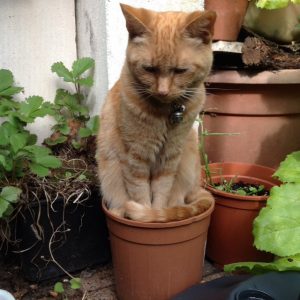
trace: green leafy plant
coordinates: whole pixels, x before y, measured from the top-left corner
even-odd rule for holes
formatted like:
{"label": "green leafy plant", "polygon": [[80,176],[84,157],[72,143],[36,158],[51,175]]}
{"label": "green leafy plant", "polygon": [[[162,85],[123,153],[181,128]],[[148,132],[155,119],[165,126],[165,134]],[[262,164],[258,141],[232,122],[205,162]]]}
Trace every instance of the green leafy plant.
{"label": "green leafy plant", "polygon": [[0,130],[0,183],[3,188],[0,195],[0,218],[8,217],[13,212],[13,204],[17,202],[21,194],[21,189],[17,187],[20,183],[19,179],[25,177],[29,174],[34,174],[41,177],[49,175],[51,169],[60,167],[61,163],[59,159],[51,155],[51,150],[43,146],[36,145],[37,137],[25,128],[28,124],[34,122],[37,117],[42,117],[48,114],[53,114],[50,103],[44,102],[42,98],[38,96],[32,96],[25,99],[25,101],[19,102],[15,99],[15,95],[21,92],[23,88],[14,85],[13,75],[10,70],[0,69],[0,115],[1,119]]}
{"label": "green leafy plant", "polygon": [[81,90],[82,87],[91,87],[93,84],[93,78],[88,75],[83,75],[88,71],[94,67],[94,59],[85,57],[87,58],[81,58],[73,62],[72,69],[70,70],[61,62],[55,62],[50,69],[65,81],[72,84],[75,91],[75,93],[64,89],[57,89],[56,96],[54,102],[53,109],[55,112],[54,116],[57,123],[53,127],[54,133],[45,142],[51,146],[64,143],[70,143],[75,149],[79,149],[86,144],[86,140],[88,137],[96,135],[99,124],[99,118],[96,116],[91,118],[89,114],[88,108],[84,102],[85,98]]}
{"label": "green leafy plant", "polygon": [[244,262],[231,264],[224,267],[225,271],[230,272],[240,270],[257,273],[265,272],[270,270],[277,271],[286,271],[291,270],[296,271],[300,271],[300,178],[300,151],[289,154],[286,158],[280,165],[274,176],[278,177],[283,183],[281,186],[276,186],[271,189],[269,198],[267,202],[267,206],[261,210],[259,214],[254,221],[253,227],[254,243],[255,247],[259,250],[266,251],[274,254],[275,258],[273,262],[269,263],[253,262]]}
{"label": "green leafy plant", "polygon": [[43,117],[46,115],[54,113],[49,102],[44,102],[42,97],[36,96],[32,96],[25,99],[26,101],[18,102],[12,97],[23,89],[13,85],[13,74],[8,70],[0,70],[0,82],[2,82],[0,89],[0,115],[3,121],[0,127],[0,180],[6,178],[9,182],[13,182],[18,178],[25,176],[29,172],[39,176],[48,176],[51,169],[60,167],[60,160],[51,154],[51,150],[46,147],[37,145],[37,136],[29,132],[26,128],[27,124],[34,122],[37,117]]}
{"label": "green leafy plant", "polygon": [[300,0],[256,0],[256,5],[258,8],[267,9],[278,9],[286,7],[290,2],[296,4],[300,4]]}

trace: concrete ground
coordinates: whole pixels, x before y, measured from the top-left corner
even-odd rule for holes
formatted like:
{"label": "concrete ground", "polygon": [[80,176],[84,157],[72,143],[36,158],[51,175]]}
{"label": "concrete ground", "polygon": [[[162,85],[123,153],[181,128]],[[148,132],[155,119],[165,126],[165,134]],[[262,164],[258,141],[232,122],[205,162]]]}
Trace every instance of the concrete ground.
{"label": "concrete ground", "polygon": [[[117,300],[115,289],[114,279],[112,265],[111,264],[99,267],[95,269],[82,271],[80,275],[82,283],[82,287],[84,291],[84,299],[93,300]],[[215,268],[213,265],[206,261],[205,262],[204,272],[202,282],[206,282],[224,276],[224,273]]]}

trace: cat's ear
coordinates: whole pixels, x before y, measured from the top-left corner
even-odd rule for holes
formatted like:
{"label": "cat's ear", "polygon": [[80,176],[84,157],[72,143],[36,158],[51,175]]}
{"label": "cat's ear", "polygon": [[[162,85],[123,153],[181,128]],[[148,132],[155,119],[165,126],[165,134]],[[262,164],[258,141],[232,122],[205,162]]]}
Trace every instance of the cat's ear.
{"label": "cat's ear", "polygon": [[216,18],[216,13],[213,11],[196,11],[192,13],[187,17],[187,19],[185,29],[185,31],[188,35],[190,37],[200,39],[206,44],[210,42],[212,38],[214,31],[214,25]]}
{"label": "cat's ear", "polygon": [[139,9],[123,4],[120,3],[121,8],[124,16],[126,20],[126,26],[129,34],[129,38],[132,39],[143,35],[149,31],[146,25],[145,24],[147,20],[148,16],[147,15],[147,11],[144,9]]}

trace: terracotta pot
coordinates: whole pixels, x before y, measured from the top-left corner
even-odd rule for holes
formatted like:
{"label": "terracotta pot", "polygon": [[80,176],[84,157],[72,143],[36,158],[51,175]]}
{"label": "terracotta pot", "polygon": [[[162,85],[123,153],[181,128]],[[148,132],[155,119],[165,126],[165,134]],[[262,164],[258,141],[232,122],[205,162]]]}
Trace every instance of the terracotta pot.
{"label": "terracotta pot", "polygon": [[207,10],[211,10],[217,12],[217,17],[214,29],[214,40],[236,41],[241,28],[248,5],[248,0],[205,0],[204,7]]}
{"label": "terracotta pot", "polygon": [[166,300],[200,281],[202,277],[205,248],[210,217],[214,207],[213,206],[203,214],[182,221],[165,223],[143,223],[115,217],[103,206],[107,219],[107,224],[109,229],[116,287],[118,299],[137,300]]}
{"label": "terracotta pot", "polygon": [[[273,256],[268,253],[256,250],[253,245],[254,239],[252,233],[252,229],[253,221],[258,214],[261,208],[265,206],[267,198],[266,196],[242,196],[217,190],[209,186],[204,186],[215,196],[215,209],[211,218],[211,223],[208,235],[206,256],[210,259],[217,265],[222,266],[229,263],[244,261],[271,261]],[[267,167],[257,165],[241,163],[214,163],[209,165],[212,175],[212,180],[214,184],[222,181],[222,179],[238,181],[243,181],[247,183],[263,184],[267,190],[281,182],[271,177],[275,170]]]}
{"label": "terracotta pot", "polygon": [[274,72],[248,73],[244,72],[221,71],[214,73],[210,78],[207,100],[204,109],[207,113],[204,118],[204,128],[210,132],[229,133],[238,133],[238,135],[207,136],[205,140],[205,150],[211,162],[237,161],[258,164],[276,168],[287,154],[300,149],[300,74],[299,70],[288,70],[290,71]]}

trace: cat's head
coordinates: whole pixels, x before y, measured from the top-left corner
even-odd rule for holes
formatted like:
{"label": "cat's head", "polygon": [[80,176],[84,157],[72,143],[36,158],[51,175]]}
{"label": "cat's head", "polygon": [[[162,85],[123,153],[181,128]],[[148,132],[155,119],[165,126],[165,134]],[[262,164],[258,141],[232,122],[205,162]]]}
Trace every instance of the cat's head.
{"label": "cat's head", "polygon": [[126,25],[129,35],[126,60],[126,70],[131,77],[131,83],[134,87],[142,96],[155,98],[162,102],[169,103],[177,99],[189,99],[193,96],[208,74],[211,68],[212,62],[212,57],[211,42],[216,14],[210,11],[196,11],[191,13],[179,12],[156,12],[149,10],[135,8],[121,3],[121,7],[126,20]]}

